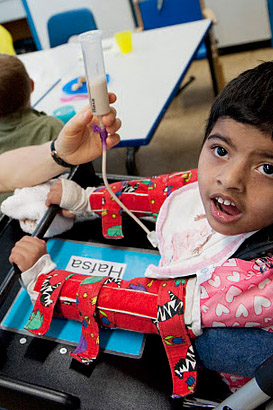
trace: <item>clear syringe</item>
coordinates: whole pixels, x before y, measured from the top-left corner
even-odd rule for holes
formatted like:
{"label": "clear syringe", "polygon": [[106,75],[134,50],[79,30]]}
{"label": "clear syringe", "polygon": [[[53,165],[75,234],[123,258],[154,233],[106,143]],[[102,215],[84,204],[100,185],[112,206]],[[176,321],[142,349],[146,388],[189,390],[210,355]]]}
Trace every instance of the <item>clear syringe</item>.
{"label": "clear syringe", "polygon": [[102,32],[99,30],[95,30],[84,33],[79,36],[81,43],[86,75],[87,85],[91,109],[93,114],[97,116],[101,116],[108,113],[110,110],[106,78],[103,55],[102,42]]}
{"label": "clear syringe", "polygon": [[106,143],[107,133],[104,125],[102,121],[102,116],[110,112],[109,100],[104,62],[102,43],[102,32],[99,30],[94,30],[81,34],[79,37],[81,44],[85,69],[87,86],[91,110],[93,114],[97,116],[99,121],[99,126],[93,126],[94,131],[100,133],[102,144],[102,174],[104,185],[114,199],[125,212],[137,222],[146,233],[149,240],[155,248],[157,244],[156,236],[154,231],[150,232],[148,228],[122,203],[112,190],[107,180],[106,163],[106,157],[107,147]]}
{"label": "clear syringe", "polygon": [[106,149],[106,142],[107,134],[104,126],[102,122],[102,115],[107,114],[110,110],[108,93],[102,46],[102,32],[99,30],[94,30],[81,34],[79,37],[81,44],[85,69],[87,86],[90,105],[92,113],[98,117],[101,131],[97,130],[100,133],[104,152]]}

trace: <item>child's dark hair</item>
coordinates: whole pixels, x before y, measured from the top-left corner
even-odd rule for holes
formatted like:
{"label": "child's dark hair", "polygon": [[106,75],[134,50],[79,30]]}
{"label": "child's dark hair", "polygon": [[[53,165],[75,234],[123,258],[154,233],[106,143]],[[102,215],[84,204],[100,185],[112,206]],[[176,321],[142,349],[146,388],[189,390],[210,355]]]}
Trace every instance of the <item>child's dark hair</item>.
{"label": "child's dark hair", "polygon": [[229,117],[236,121],[254,126],[263,132],[273,132],[273,61],[265,62],[252,69],[247,70],[231,81],[226,86],[219,94],[213,103],[207,123],[203,143],[209,135],[217,120],[221,117]]}
{"label": "child's dark hair", "polygon": [[15,56],[4,54],[0,54],[0,117],[5,117],[21,110],[27,108],[30,99],[31,89],[31,84],[29,76],[22,62]]}

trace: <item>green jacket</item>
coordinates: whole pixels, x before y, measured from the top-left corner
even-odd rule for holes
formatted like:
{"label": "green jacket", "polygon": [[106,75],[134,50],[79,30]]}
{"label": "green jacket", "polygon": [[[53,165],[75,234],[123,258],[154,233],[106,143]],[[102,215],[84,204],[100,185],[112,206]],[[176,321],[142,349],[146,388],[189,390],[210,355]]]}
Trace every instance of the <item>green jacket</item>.
{"label": "green jacket", "polygon": [[[0,119],[0,154],[7,151],[24,146],[37,145],[50,141],[56,138],[64,125],[62,121],[54,117],[46,115],[44,112],[39,112],[31,108],[4,118]],[[13,193],[2,193],[0,196],[0,205],[3,200]]]}

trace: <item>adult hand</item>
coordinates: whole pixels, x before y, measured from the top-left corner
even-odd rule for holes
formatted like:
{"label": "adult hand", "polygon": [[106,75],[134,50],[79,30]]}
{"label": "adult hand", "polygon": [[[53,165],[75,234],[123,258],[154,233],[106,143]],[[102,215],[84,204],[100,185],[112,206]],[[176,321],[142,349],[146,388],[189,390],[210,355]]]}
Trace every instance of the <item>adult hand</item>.
{"label": "adult hand", "polygon": [[[55,143],[55,148],[59,155],[64,161],[73,165],[77,165],[91,161],[101,155],[102,150],[102,146],[99,134],[93,132],[92,123],[98,124],[98,120],[97,117],[93,117],[89,106],[87,106],[78,112],[62,129]],[[112,106],[110,112],[102,117],[102,121],[109,135],[106,140],[107,147],[110,148],[116,145],[121,140],[117,132],[121,125],[121,121],[116,116],[116,111]],[[109,102],[113,104],[116,100],[115,94],[109,92]]]}

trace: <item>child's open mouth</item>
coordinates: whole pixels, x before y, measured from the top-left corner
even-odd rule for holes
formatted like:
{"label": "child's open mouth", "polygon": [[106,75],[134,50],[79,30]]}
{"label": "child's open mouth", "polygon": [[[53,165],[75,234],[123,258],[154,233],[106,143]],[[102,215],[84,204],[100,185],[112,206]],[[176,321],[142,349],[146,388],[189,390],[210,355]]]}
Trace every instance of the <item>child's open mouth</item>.
{"label": "child's open mouth", "polygon": [[211,209],[213,217],[222,223],[230,223],[236,221],[241,216],[241,212],[232,201],[217,196],[213,198],[212,197],[211,205],[212,203]]}

